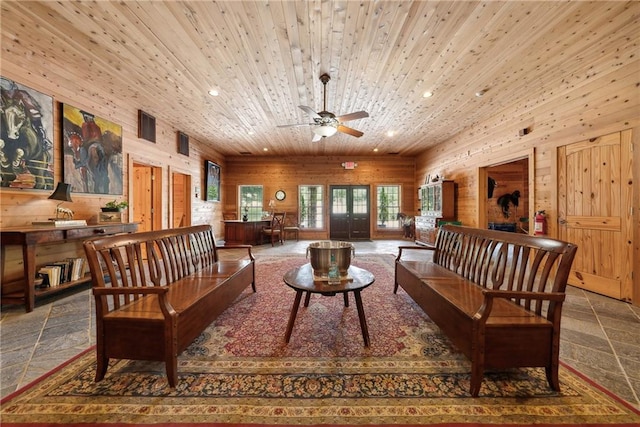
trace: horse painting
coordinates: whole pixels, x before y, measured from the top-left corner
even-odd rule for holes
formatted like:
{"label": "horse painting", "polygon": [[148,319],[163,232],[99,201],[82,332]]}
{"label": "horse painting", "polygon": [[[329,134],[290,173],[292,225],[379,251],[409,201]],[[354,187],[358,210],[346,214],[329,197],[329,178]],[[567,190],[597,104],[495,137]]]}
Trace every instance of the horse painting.
{"label": "horse painting", "polygon": [[[122,143],[121,132],[115,132],[109,129],[103,131],[101,127],[94,119],[93,115],[66,105],[64,109],[63,130],[65,150],[65,161],[64,168],[65,182],[72,184],[76,191],[98,194],[122,194],[122,168],[121,163]],[[108,127],[110,123],[99,119],[102,126],[106,123]]]}
{"label": "horse painting", "polygon": [[52,155],[53,147],[43,127],[42,120],[42,111],[38,103],[27,91],[19,89],[15,83],[3,78],[2,83],[0,115],[1,120],[0,133],[0,162],[1,180],[0,185],[20,188],[53,189],[53,164]]}

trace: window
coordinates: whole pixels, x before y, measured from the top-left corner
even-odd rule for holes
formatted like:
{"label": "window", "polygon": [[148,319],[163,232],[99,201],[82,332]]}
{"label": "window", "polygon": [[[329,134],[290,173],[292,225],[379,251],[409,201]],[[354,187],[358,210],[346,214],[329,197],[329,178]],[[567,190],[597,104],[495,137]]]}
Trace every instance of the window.
{"label": "window", "polygon": [[299,200],[298,202],[300,226],[309,229],[322,229],[324,226],[323,222],[324,214],[323,186],[299,186]]}
{"label": "window", "polygon": [[377,199],[378,227],[395,228],[400,229],[401,225],[398,219],[398,214],[400,211],[400,185],[383,185],[377,187]]}
{"label": "window", "polygon": [[263,213],[263,187],[260,185],[240,185],[239,188],[240,213],[242,216],[247,215],[249,221],[257,221],[262,219]]}

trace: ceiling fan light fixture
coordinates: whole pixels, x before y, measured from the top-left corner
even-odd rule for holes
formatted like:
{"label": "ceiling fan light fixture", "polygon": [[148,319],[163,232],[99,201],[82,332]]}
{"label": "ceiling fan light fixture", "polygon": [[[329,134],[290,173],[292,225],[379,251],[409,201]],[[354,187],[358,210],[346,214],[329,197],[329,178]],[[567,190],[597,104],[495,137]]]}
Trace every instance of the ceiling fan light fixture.
{"label": "ceiling fan light fixture", "polygon": [[333,135],[337,132],[337,128],[333,126],[325,125],[321,125],[323,126],[317,126],[313,128],[312,127],[312,131],[316,134],[322,137],[329,137]]}

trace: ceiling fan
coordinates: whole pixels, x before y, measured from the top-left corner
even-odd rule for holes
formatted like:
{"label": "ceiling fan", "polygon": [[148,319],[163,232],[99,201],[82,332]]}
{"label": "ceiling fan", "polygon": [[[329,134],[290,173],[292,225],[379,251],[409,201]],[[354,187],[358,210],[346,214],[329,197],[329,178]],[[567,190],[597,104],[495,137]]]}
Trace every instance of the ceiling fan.
{"label": "ceiling fan", "polygon": [[306,112],[313,120],[313,123],[305,123],[285,125],[280,125],[277,127],[288,127],[311,126],[311,129],[314,134],[312,142],[317,142],[322,138],[332,136],[338,131],[344,133],[357,137],[361,137],[364,133],[358,130],[342,125],[343,122],[369,117],[369,114],[365,111],[360,111],[338,116],[336,116],[332,113],[327,111],[327,99],[326,86],[330,79],[329,75],[325,73],[319,77],[324,87],[324,96],[323,111],[317,113],[311,108],[307,106],[299,106],[299,108]]}

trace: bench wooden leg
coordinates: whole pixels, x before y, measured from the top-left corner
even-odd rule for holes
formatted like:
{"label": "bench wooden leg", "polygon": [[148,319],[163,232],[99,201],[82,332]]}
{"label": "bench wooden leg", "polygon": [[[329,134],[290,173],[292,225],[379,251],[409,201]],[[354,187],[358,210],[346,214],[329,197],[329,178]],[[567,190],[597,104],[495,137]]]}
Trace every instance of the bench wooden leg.
{"label": "bench wooden leg", "polygon": [[471,381],[470,390],[470,394],[474,397],[478,396],[483,378],[483,369],[479,368],[474,364],[472,364]]}
{"label": "bench wooden leg", "polygon": [[103,351],[97,349],[97,360],[95,380],[97,382],[101,381],[105,377],[107,370],[109,362],[109,358],[105,356]]}
{"label": "bench wooden leg", "polygon": [[164,348],[165,356],[165,367],[168,381],[170,388],[175,388],[178,381],[177,356],[178,356],[177,339],[177,327],[175,317],[169,320],[165,320],[165,329],[164,333],[165,337],[165,344]]}
{"label": "bench wooden leg", "polygon": [[178,381],[177,362],[177,357],[170,357],[165,360],[166,370],[167,377],[170,388],[175,388]]}
{"label": "bench wooden leg", "polygon": [[546,374],[547,379],[550,386],[554,391],[558,392],[560,391],[559,378],[559,367],[557,363],[554,363],[550,366],[545,368]]}
{"label": "bench wooden leg", "polygon": [[473,340],[471,350],[471,362],[472,368],[471,372],[470,393],[473,397],[477,397],[479,393],[483,379],[485,360],[485,332],[483,327],[475,323],[473,327],[472,340]]}

